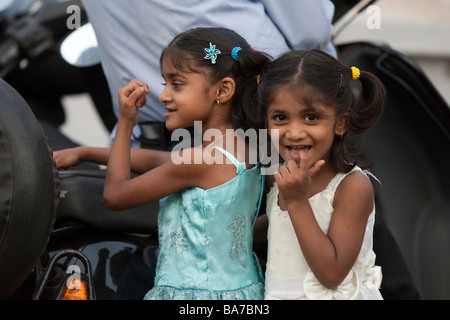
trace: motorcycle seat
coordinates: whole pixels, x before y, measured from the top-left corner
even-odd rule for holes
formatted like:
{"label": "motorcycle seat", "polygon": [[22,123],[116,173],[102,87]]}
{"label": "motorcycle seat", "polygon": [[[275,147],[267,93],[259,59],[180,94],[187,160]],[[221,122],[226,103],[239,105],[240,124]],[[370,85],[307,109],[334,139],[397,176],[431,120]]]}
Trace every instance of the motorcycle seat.
{"label": "motorcycle seat", "polygon": [[157,201],[131,209],[122,211],[111,211],[107,209],[103,202],[103,191],[106,171],[102,169],[80,169],[82,170],[64,171],[59,172],[60,186],[60,201],[56,215],[56,223],[71,220],[79,221],[101,229],[116,232],[147,234],[157,234],[157,215],[159,208],[159,202]]}
{"label": "motorcycle seat", "polygon": [[59,199],[59,187],[57,174],[46,137],[29,106],[16,90],[0,78],[0,225],[0,300],[8,299],[23,282],[37,263],[47,244],[55,219],[55,214]]}

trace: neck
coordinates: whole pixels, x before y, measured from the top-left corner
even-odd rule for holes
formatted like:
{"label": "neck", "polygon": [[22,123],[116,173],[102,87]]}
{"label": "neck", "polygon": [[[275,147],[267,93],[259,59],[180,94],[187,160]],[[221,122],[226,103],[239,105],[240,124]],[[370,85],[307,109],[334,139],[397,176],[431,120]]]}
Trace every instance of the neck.
{"label": "neck", "polygon": [[235,134],[234,130],[231,131],[225,134],[220,135],[222,136],[217,137],[208,144],[207,147],[211,147],[215,145],[220,141],[224,139],[225,137],[230,136]]}

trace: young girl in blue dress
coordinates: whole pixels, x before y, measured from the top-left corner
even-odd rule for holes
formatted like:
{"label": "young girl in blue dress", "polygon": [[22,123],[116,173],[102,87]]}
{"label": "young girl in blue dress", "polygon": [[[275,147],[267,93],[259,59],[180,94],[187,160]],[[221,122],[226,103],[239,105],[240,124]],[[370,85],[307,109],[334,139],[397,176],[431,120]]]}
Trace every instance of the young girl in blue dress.
{"label": "young girl in blue dress", "polygon": [[[374,192],[361,158],[362,154],[356,142],[356,137],[375,125],[382,115],[386,101],[386,93],[383,85],[373,74],[345,66],[336,59],[321,51],[294,51],[285,54],[269,65],[262,75],[259,89],[262,109],[259,113],[262,117],[261,126],[273,130],[272,137],[279,142],[279,154],[284,163],[272,178],[267,198],[268,236],[268,249],[265,297],[269,299],[383,299],[378,289],[381,282],[381,269],[375,265],[375,255],[372,249],[372,240],[375,215]],[[360,96],[355,98],[351,83],[360,82]]]}
{"label": "young girl in blue dress", "polygon": [[[244,39],[233,31],[223,28],[195,28],[178,35],[161,54],[161,72],[165,82],[165,88],[160,96],[161,107],[165,108],[166,127],[171,131],[192,126],[197,122],[201,122],[201,137],[210,129],[217,133],[204,141],[200,146],[185,148],[174,153],[130,148],[130,139],[133,127],[138,123],[138,109],[144,105],[149,91],[147,84],[139,80],[133,80],[119,91],[120,109],[116,136],[111,149],[81,148],[55,152],[55,158],[58,168],[67,168],[84,160],[104,162],[108,159],[103,201],[110,210],[123,210],[162,198],[158,218],[160,253],[156,269],[155,286],[146,295],[144,299],[263,299],[264,292],[263,277],[257,260],[252,250],[252,232],[261,200],[264,178],[261,174],[259,165],[250,161],[250,144],[242,137],[234,132],[236,128],[246,130],[254,126],[250,118],[254,113],[257,85],[256,76],[261,73],[269,58],[264,54],[252,49]],[[144,173],[133,178],[129,175],[131,170]]]}

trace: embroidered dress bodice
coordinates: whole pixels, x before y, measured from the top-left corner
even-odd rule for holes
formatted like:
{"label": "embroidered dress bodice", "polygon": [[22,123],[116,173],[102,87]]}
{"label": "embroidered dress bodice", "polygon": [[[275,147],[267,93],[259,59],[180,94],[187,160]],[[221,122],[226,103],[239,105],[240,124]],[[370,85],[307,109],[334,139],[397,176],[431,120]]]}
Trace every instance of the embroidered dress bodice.
{"label": "embroidered dress bodice", "polygon": [[[375,219],[375,207],[370,215],[366,227],[365,234],[361,250],[353,267],[343,282],[334,290],[327,289],[318,281],[310,269],[304,257],[287,211],[282,211],[278,204],[278,189],[276,183],[269,192],[267,202],[267,212],[269,221],[268,240],[268,253],[266,273],[266,299],[383,299],[378,289],[381,283],[381,267],[374,266],[375,260],[375,255],[372,249],[373,239],[373,230]],[[335,192],[339,184],[347,174],[338,173],[329,183],[326,189],[310,198],[309,201],[317,221],[323,232],[327,233],[333,211],[332,205]],[[361,169],[356,166],[352,171]]]}
{"label": "embroidered dress bodice", "polygon": [[247,170],[244,163],[239,163],[236,158],[225,150],[215,147],[224,154],[236,166],[237,176],[224,184],[207,190],[196,187],[189,188],[173,194],[162,200],[158,217],[160,252],[156,270],[155,287],[147,293],[144,299],[185,299],[189,300],[204,299],[263,299],[264,293],[263,278],[259,264],[252,250],[252,231],[261,200],[264,180],[258,165]]}

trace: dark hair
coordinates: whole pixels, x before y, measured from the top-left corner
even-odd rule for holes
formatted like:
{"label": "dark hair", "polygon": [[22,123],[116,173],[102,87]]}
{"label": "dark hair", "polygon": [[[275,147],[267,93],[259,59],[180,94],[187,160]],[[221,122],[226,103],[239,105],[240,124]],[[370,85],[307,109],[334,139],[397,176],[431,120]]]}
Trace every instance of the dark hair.
{"label": "dark hair", "polygon": [[[173,64],[177,69],[192,72],[204,72],[209,82],[214,83],[228,76],[233,78],[236,83],[236,90],[232,100],[231,113],[231,120],[234,127],[245,129],[254,128],[256,119],[256,106],[257,76],[261,74],[266,64],[270,61],[270,57],[264,53],[252,49],[246,40],[235,32],[226,28],[216,27],[211,28],[194,28],[177,35],[163,51],[160,58],[161,65],[164,58],[169,58]],[[218,55],[215,65],[211,60],[205,59],[205,48],[210,48],[210,43],[216,46],[216,49],[222,53]],[[231,53],[236,46],[242,48],[238,53],[238,61],[234,60]]]}
{"label": "dark hair", "polygon": [[261,117],[258,122],[258,127],[266,127],[267,108],[274,97],[274,93],[282,87],[287,88],[293,93],[298,92],[300,97],[307,103],[318,102],[335,108],[338,117],[345,113],[350,107],[351,111],[348,121],[348,132],[341,138],[336,136],[331,149],[331,161],[335,169],[340,172],[348,172],[357,164],[363,168],[367,168],[367,164],[362,161],[362,147],[358,142],[357,137],[376,124],[382,116],[387,98],[384,86],[378,78],[370,72],[360,71],[361,91],[357,99],[352,88],[352,70],[330,55],[322,51],[317,50],[309,51],[303,51],[299,50],[286,53],[273,62],[268,64],[261,78],[258,94],[260,113]]}

